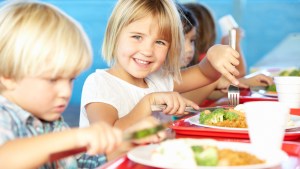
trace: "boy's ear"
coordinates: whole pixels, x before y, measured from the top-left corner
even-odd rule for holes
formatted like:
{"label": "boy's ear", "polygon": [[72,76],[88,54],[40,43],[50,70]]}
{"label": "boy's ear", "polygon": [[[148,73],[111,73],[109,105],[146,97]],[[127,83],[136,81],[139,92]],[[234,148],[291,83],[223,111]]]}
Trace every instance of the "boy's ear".
{"label": "boy's ear", "polygon": [[15,80],[15,79],[3,77],[1,75],[0,80],[0,85],[1,85],[7,90],[12,90],[16,88],[16,84],[17,84]]}

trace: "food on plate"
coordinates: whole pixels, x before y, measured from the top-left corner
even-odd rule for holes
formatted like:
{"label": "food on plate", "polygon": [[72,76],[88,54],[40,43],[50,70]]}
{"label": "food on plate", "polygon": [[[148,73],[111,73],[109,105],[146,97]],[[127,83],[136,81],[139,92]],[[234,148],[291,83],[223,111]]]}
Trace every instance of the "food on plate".
{"label": "food on plate", "polygon": [[[287,119],[288,121],[287,120],[287,125],[285,126],[289,127],[294,126],[296,125],[294,121],[291,119],[291,116],[290,113]],[[244,104],[240,104],[236,106],[235,105],[234,110],[242,112],[245,112],[245,109]]]}
{"label": "food on plate", "polygon": [[243,128],[247,128],[246,118],[244,112],[230,108],[228,109],[223,108],[219,108],[212,111],[208,110],[205,110],[200,113],[200,117],[199,120],[200,124],[217,126],[224,127]]}
{"label": "food on plate", "polygon": [[[277,75],[282,76],[300,76],[300,69],[299,69],[291,68],[293,69],[287,69],[282,71]],[[268,86],[266,89],[267,94],[276,94],[276,88],[275,84]]]}
{"label": "food on plate", "polygon": [[176,139],[172,140],[168,140],[160,143],[158,147],[154,151],[151,156],[153,161],[159,163],[172,163],[173,166],[177,166],[179,167],[183,166],[185,168],[191,168],[199,166],[238,166],[247,165],[260,164],[265,163],[265,161],[246,151],[235,150],[228,148],[222,148],[217,146],[218,141],[207,139]]}
{"label": "food on plate", "polygon": [[294,69],[289,69],[281,71],[279,74],[279,76],[300,76],[300,69],[298,69],[292,68]]}

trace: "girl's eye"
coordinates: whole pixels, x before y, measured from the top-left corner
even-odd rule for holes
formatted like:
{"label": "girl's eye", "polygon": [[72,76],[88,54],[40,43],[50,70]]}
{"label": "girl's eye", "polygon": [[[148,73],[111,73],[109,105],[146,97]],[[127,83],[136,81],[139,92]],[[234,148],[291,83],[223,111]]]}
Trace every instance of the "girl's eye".
{"label": "girl's eye", "polygon": [[165,47],[166,43],[163,41],[157,41],[156,43],[160,45],[164,45]]}
{"label": "girl's eye", "polygon": [[138,35],[131,36],[135,39],[140,40],[142,37]]}
{"label": "girl's eye", "polygon": [[54,83],[57,82],[58,79],[56,78],[51,78],[48,80],[50,83]]}

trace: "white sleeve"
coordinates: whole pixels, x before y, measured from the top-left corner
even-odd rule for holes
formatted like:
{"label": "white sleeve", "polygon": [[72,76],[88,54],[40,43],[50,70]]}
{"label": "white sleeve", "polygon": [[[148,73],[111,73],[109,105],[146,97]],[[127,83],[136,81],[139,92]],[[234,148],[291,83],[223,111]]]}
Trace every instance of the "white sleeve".
{"label": "white sleeve", "polygon": [[149,82],[148,86],[149,85],[153,88],[155,88],[157,92],[167,92],[174,91],[174,81],[172,76],[171,75],[167,75],[161,70],[158,71],[150,75],[147,79]]}
{"label": "white sleeve", "polygon": [[98,74],[94,73],[90,75],[89,75],[85,81],[83,86],[81,98],[80,115],[80,121],[79,123],[80,127],[84,127],[89,125],[89,120],[88,122],[87,114],[85,108],[86,105],[93,102],[100,102],[109,104],[115,107],[116,107],[115,103],[118,103],[114,100],[118,98],[112,96],[112,91],[111,93],[112,87],[108,84],[106,79]]}

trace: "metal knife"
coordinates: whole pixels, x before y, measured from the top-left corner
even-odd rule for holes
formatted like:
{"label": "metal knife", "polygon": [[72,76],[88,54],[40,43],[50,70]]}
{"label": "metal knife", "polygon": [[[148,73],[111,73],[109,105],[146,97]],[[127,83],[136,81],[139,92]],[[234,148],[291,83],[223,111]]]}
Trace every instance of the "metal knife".
{"label": "metal knife", "polygon": [[[201,111],[208,110],[214,110],[218,108],[225,108],[221,106],[211,107],[205,107],[201,108],[198,110],[194,109],[193,107],[187,106],[185,109],[186,112],[193,113],[200,113]],[[168,106],[166,105],[151,105],[151,108],[152,112],[161,112]]]}

